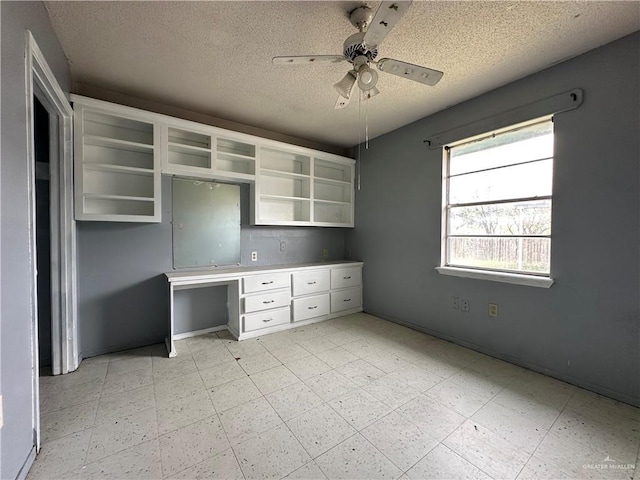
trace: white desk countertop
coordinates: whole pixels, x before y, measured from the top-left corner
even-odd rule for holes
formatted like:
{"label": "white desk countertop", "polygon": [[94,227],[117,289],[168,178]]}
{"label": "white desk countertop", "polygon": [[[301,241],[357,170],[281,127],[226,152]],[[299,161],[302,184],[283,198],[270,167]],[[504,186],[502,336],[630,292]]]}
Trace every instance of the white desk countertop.
{"label": "white desk countertop", "polygon": [[363,265],[363,262],[344,260],[339,261],[332,261],[297,264],[287,264],[249,267],[245,266],[239,267],[229,267],[214,269],[182,270],[170,272],[166,272],[165,275],[170,283],[175,283],[214,280],[234,279],[246,275],[268,273],[283,270],[299,270],[312,269],[320,267],[335,266],[352,266]]}

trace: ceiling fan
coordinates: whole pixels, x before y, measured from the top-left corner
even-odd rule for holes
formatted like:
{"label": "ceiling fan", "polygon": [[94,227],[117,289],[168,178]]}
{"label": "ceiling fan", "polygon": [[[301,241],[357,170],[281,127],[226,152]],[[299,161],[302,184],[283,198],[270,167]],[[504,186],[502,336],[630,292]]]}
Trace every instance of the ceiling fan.
{"label": "ceiling fan", "polygon": [[353,68],[347,72],[344,78],[334,85],[339,95],[334,108],[338,109],[345,108],[349,103],[356,85],[358,86],[364,99],[368,99],[380,93],[376,87],[378,76],[377,72],[371,68],[371,64],[376,65],[378,70],[431,86],[436,85],[443,76],[443,72],[389,58],[385,58],[375,61],[378,54],[378,47],[393,27],[409,8],[411,1],[382,1],[375,15],[370,7],[363,5],[352,10],[349,15],[350,22],[360,31],[345,39],[343,55],[297,56],[277,56],[272,59],[273,65],[294,65],[314,63],[334,63],[347,62],[351,63]]}

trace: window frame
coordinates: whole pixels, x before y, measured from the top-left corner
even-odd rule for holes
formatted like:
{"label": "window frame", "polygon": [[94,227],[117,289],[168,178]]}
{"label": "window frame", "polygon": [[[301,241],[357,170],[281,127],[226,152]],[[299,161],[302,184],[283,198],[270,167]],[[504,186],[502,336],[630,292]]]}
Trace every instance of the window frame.
{"label": "window frame", "polygon": [[[449,264],[449,243],[450,233],[449,229],[450,195],[450,150],[457,146],[478,141],[511,131],[515,131],[536,124],[548,122],[553,123],[553,115],[546,115],[527,121],[514,124],[498,129],[486,132],[450,143],[442,147],[442,181],[441,242],[441,257],[440,266],[436,267],[438,273],[448,275],[538,287],[549,288],[555,282],[551,277],[551,256],[549,262],[549,273],[527,272]],[[548,196],[513,198],[493,201],[465,202],[471,204],[494,205],[502,203],[531,200],[553,200],[553,192]],[[526,235],[527,238],[534,237],[551,238],[551,233],[547,235]],[[518,235],[509,235],[508,238],[518,238]],[[555,148],[551,160],[555,161]],[[508,166],[518,165],[521,162],[517,162]],[[509,166],[496,167],[504,168]],[[456,204],[455,206],[464,206]],[[540,161],[544,159],[536,159]]]}

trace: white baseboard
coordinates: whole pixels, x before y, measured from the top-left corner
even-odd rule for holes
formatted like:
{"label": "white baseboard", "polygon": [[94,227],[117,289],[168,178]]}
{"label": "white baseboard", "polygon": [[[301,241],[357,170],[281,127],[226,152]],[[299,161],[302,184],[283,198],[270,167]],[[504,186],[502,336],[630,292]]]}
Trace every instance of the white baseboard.
{"label": "white baseboard", "polygon": [[220,331],[228,329],[227,325],[221,325],[219,326],[213,327],[196,331],[182,333],[178,334],[174,334],[173,338],[176,340],[202,335],[209,333]]}

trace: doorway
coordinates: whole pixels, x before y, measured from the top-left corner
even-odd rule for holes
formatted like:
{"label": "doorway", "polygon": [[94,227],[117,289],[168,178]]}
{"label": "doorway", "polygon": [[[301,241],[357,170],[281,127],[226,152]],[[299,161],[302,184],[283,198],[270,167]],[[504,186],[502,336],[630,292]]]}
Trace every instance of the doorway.
{"label": "doorway", "polygon": [[51,257],[51,193],[50,182],[51,178],[50,135],[50,116],[43,104],[34,95],[34,146],[35,168],[36,232],[37,304],[38,336],[38,347],[39,367],[41,374],[51,374],[52,356],[52,310],[51,277],[52,272]]}

